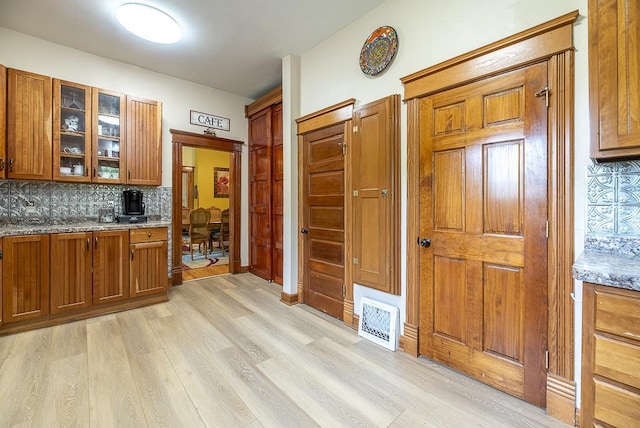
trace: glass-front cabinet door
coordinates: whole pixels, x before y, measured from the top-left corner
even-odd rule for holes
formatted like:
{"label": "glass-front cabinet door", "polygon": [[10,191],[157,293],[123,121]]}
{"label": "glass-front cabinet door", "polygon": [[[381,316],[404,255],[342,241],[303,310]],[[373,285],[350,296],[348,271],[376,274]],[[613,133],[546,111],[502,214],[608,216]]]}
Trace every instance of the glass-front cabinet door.
{"label": "glass-front cabinet door", "polygon": [[125,145],[124,119],[126,106],[125,95],[120,93],[98,89],[94,89],[92,102],[93,112],[93,160],[92,181],[102,183],[124,183],[126,178],[124,173]]}
{"label": "glass-front cabinet door", "polygon": [[58,181],[87,182],[91,180],[90,174],[91,168],[91,128],[91,88],[83,85],[54,79],[53,100],[53,179]]}

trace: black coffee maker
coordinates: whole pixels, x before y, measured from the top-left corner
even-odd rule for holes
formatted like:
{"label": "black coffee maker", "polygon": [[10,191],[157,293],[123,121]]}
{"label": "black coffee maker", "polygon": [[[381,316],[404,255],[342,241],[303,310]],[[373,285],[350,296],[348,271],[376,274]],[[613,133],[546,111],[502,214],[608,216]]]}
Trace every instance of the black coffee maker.
{"label": "black coffee maker", "polygon": [[123,193],[123,215],[117,217],[117,221],[121,223],[141,223],[147,221],[147,217],[144,215],[145,211],[145,205],[143,201],[143,192],[136,190],[125,190]]}

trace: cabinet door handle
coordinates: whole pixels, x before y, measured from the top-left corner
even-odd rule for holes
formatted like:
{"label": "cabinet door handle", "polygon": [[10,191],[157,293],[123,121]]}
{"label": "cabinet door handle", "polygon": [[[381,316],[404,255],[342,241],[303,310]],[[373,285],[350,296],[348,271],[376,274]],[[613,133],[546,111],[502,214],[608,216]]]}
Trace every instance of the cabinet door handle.
{"label": "cabinet door handle", "polygon": [[10,159],[9,162],[9,172],[13,172],[14,159]]}
{"label": "cabinet door handle", "polygon": [[97,249],[98,247],[98,237],[95,237],[94,240],[94,249]]}
{"label": "cabinet door handle", "polygon": [[134,251],[132,248],[131,253],[131,259],[133,262],[134,258]]}
{"label": "cabinet door handle", "polygon": [[148,237],[149,239],[152,235],[149,231],[148,233]]}
{"label": "cabinet door handle", "polygon": [[96,167],[94,167],[93,170],[93,177],[96,177],[97,173]]}
{"label": "cabinet door handle", "polygon": [[89,175],[89,169],[87,166],[85,169],[85,176],[88,177]]}
{"label": "cabinet door handle", "polygon": [[90,247],[90,240],[88,237],[86,240],[86,250],[89,251]]}
{"label": "cabinet door handle", "polygon": [[128,173],[128,179],[131,179],[131,171],[129,168]]}

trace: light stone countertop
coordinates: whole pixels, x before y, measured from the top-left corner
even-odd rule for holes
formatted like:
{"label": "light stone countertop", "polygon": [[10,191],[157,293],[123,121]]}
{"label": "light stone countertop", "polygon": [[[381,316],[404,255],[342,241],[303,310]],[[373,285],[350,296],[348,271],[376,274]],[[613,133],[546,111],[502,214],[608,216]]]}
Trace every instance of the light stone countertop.
{"label": "light stone countertop", "polygon": [[583,281],[603,285],[632,290],[640,291],[640,256],[628,254],[616,254],[604,253],[591,250],[586,250],[573,265],[572,273],[574,278]]}
{"label": "light stone countertop", "polygon": [[0,225],[0,237],[13,236],[19,236],[40,234],[59,233],[87,232],[92,231],[125,230],[142,228],[165,227],[171,227],[171,221],[154,221],[150,220],[145,223],[100,223],[97,221],[89,221],[77,223],[47,224],[27,224],[16,225],[6,224]]}

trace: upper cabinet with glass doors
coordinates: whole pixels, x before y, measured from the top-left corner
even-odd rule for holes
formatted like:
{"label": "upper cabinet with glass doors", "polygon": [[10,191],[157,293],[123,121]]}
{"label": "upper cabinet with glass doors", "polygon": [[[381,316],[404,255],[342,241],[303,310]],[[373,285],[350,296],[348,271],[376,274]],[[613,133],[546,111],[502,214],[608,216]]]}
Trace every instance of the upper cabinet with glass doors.
{"label": "upper cabinet with glass doors", "polygon": [[87,182],[91,180],[90,174],[91,168],[91,131],[92,127],[91,118],[91,88],[83,85],[54,79],[53,84],[53,177],[56,181]]}
{"label": "upper cabinet with glass doors", "polygon": [[93,121],[94,127],[93,131],[94,139],[92,181],[100,183],[124,183],[126,178],[124,171],[125,147],[125,134],[124,123],[126,104],[125,94],[98,89],[94,89],[93,96]]}

